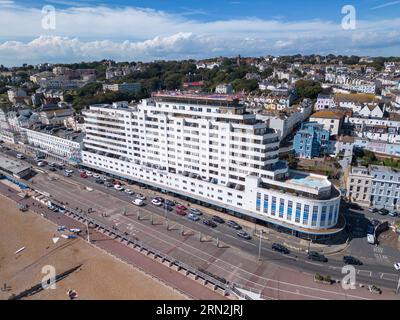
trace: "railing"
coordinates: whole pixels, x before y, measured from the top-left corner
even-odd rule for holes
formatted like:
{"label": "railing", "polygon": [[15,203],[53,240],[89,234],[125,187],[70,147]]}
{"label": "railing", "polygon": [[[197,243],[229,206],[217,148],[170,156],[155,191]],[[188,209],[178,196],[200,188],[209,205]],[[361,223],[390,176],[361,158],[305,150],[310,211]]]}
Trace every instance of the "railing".
{"label": "railing", "polygon": [[148,253],[152,253],[155,257],[161,258],[163,262],[166,261],[170,263],[170,266],[174,265],[178,267],[178,269],[183,269],[190,273],[191,273],[200,278],[229,293],[232,292],[241,297],[248,300],[253,300],[246,295],[235,289],[235,284],[224,283],[221,281],[213,277],[208,275],[189,265],[159,251],[124,233],[117,229],[114,229],[107,225],[74,209],[67,207],[60,202],[53,199],[51,200],[55,205],[63,208],[74,216],[76,216],[81,219],[116,236],[127,242],[127,244],[132,244],[136,247],[140,247],[140,251],[146,250]]}

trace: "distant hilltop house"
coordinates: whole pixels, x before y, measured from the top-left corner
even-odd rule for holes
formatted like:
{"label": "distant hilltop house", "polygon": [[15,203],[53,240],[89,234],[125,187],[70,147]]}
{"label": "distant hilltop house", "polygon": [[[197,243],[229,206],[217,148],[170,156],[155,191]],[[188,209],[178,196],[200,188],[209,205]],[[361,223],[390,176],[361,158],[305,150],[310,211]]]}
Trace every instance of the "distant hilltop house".
{"label": "distant hilltop house", "polygon": [[124,92],[130,94],[136,93],[141,91],[141,84],[139,83],[122,83],[120,84],[103,84],[103,90],[104,92],[108,90],[110,91],[117,92]]}
{"label": "distant hilltop house", "polygon": [[208,62],[200,61],[196,63],[196,68],[199,69],[209,69],[211,70],[215,68],[220,66],[220,63],[218,62]]}
{"label": "distant hilltop house", "polygon": [[215,93],[222,94],[233,94],[234,92],[233,88],[231,84],[220,84],[216,86]]}

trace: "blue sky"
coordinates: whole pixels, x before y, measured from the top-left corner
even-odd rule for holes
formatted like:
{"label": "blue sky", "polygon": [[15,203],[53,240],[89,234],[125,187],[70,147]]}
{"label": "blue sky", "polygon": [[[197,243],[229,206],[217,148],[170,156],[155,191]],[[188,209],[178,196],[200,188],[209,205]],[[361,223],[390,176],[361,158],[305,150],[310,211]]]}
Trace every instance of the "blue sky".
{"label": "blue sky", "polygon": [[[400,0],[355,0],[351,1],[333,0],[291,0],[279,1],[257,0],[150,0],[118,0],[114,1],[100,0],[44,0],[40,1],[24,0],[0,0],[0,64],[11,65],[22,63],[77,61],[110,58],[117,60],[140,60],[201,58],[223,55],[233,56],[238,54],[256,56],[270,54],[278,55],[302,53],[377,55],[397,55],[400,51]],[[344,30],[341,23],[343,17],[342,6],[352,3],[356,11],[357,27],[353,30]],[[44,29],[42,25],[44,14],[41,10],[44,5],[55,6],[55,28]]]}

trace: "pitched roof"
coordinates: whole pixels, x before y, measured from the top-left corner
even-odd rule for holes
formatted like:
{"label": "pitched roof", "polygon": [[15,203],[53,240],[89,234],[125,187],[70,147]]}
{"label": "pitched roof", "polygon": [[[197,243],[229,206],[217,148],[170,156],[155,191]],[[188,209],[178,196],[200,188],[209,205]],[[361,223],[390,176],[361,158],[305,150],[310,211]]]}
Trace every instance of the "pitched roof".
{"label": "pitched roof", "polygon": [[335,119],[342,119],[344,116],[343,112],[336,110],[322,110],[312,114],[310,118],[318,118]]}

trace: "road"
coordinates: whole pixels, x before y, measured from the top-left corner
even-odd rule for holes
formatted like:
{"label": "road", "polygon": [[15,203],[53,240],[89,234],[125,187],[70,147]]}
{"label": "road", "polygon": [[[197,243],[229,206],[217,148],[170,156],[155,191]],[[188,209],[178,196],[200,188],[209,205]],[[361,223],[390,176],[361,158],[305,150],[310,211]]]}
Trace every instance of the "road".
{"label": "road", "polygon": [[[209,228],[200,223],[195,223],[173,213],[167,213],[163,210],[148,204],[140,210],[141,221],[137,219],[137,207],[130,204],[132,197],[122,192],[96,184],[92,178],[86,179],[80,178],[78,172],[74,172],[73,177],[69,178],[60,177],[56,180],[49,181],[46,174],[33,178],[38,188],[53,194],[55,198],[86,210],[90,208],[95,210],[94,214],[123,231],[134,234],[146,243],[156,248],[173,255],[185,262],[195,265],[229,280],[234,280],[240,284],[263,292],[276,291],[270,283],[279,283],[282,291],[282,285],[295,286],[295,284],[282,282],[281,277],[283,273],[288,274],[296,270],[312,274],[317,273],[328,274],[338,279],[342,278],[341,270],[343,266],[341,256],[331,256],[327,264],[309,261],[304,253],[292,253],[288,256],[284,256],[275,252],[270,249],[271,243],[262,240],[262,262],[257,261],[258,251],[258,239],[246,241],[237,238],[235,231],[223,225],[219,225],[215,230]],[[372,259],[357,270],[357,282],[392,288],[396,287],[398,276],[391,265],[376,264]],[[321,295],[314,293],[316,289],[301,285],[303,293],[297,294],[312,297]],[[95,196],[85,191],[83,186],[89,186],[94,189]],[[199,233],[211,240],[200,242],[198,237]],[[166,217],[172,230],[167,231],[166,225]],[[122,215],[123,208],[127,208],[128,216]],[[154,226],[149,222],[153,214]],[[344,293],[337,293],[338,297],[345,297]],[[186,236],[182,236],[182,225]],[[108,218],[101,217],[107,212]],[[221,247],[216,246],[217,238]],[[130,186],[131,189],[137,189],[137,186]],[[142,193],[148,193],[148,190],[141,190]],[[27,159],[30,163],[35,164],[31,159]],[[10,150],[9,154],[16,154]]]}

